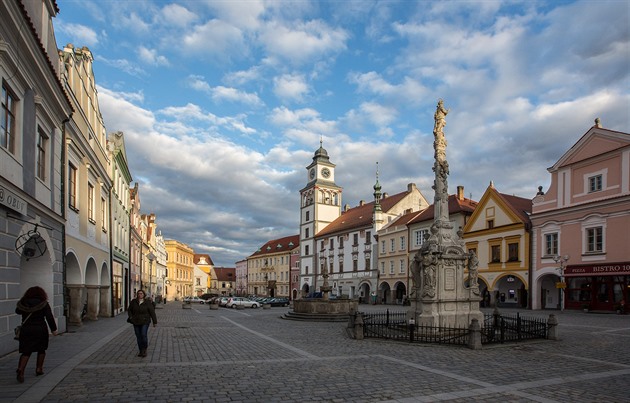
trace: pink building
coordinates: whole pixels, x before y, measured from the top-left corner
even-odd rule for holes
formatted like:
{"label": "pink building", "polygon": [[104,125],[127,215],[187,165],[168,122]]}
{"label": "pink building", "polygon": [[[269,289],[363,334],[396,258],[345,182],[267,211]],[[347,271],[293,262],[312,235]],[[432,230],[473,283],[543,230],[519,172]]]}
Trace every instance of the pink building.
{"label": "pink building", "polygon": [[534,199],[531,220],[533,228],[532,241],[532,309],[584,309],[604,311],[614,311],[624,307],[630,299],[630,134],[602,128],[597,118],[596,123],[548,170],[551,175],[551,185],[546,193],[540,191]]}

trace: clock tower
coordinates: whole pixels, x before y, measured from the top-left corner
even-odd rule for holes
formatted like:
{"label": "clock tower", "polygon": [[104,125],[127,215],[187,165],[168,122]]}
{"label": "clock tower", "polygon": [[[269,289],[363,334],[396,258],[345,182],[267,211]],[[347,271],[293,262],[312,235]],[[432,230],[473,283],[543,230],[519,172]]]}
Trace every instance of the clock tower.
{"label": "clock tower", "polygon": [[342,188],[336,185],[334,181],[335,173],[335,164],[331,163],[327,152],[322,146],[321,140],[320,147],[314,154],[312,163],[306,167],[307,173],[307,185],[300,192],[300,289],[302,297],[311,292],[319,291],[317,281],[317,277],[320,271],[318,250],[315,241],[316,234],[341,215],[342,197]]}

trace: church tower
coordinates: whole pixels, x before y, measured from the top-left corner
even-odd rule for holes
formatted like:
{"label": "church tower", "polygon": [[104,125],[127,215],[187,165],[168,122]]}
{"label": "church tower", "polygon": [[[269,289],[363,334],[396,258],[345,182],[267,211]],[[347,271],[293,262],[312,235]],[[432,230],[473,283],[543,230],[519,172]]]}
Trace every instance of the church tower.
{"label": "church tower", "polygon": [[300,192],[300,284],[302,297],[311,292],[319,291],[316,276],[320,275],[319,258],[315,238],[316,234],[341,215],[342,197],[342,188],[335,184],[335,164],[331,163],[327,152],[320,141],[320,147],[314,154],[311,164],[306,167],[307,175],[307,184]]}

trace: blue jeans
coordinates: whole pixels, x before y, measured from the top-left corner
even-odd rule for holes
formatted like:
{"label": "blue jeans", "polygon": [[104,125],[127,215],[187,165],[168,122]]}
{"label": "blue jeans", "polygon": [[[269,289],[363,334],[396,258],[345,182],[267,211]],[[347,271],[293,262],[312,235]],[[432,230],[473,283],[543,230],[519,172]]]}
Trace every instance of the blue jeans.
{"label": "blue jeans", "polygon": [[146,325],[133,325],[136,337],[139,350],[147,349],[148,345],[148,332],[149,324],[144,324]]}

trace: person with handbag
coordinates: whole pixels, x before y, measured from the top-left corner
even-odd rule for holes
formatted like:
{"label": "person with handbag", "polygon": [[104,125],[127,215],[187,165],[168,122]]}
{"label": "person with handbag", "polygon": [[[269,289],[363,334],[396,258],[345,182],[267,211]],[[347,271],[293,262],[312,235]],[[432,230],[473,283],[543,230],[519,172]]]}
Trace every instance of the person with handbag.
{"label": "person with handbag", "polygon": [[18,334],[16,335],[19,341],[19,353],[21,353],[18,363],[17,374],[17,382],[24,383],[24,372],[31,354],[37,351],[36,372],[37,376],[44,375],[43,366],[49,341],[48,327],[53,335],[57,336],[57,327],[52,310],[47,300],[48,298],[46,292],[39,285],[28,289],[20,300],[18,301],[15,312],[22,316],[22,323]]}
{"label": "person with handbag", "polygon": [[154,328],[157,324],[157,317],[156,317],[154,304],[152,300],[148,298],[143,290],[138,290],[134,299],[130,303],[128,309],[128,317],[127,321],[133,325],[139,350],[138,357],[147,357],[148,339],[148,329],[152,321]]}

